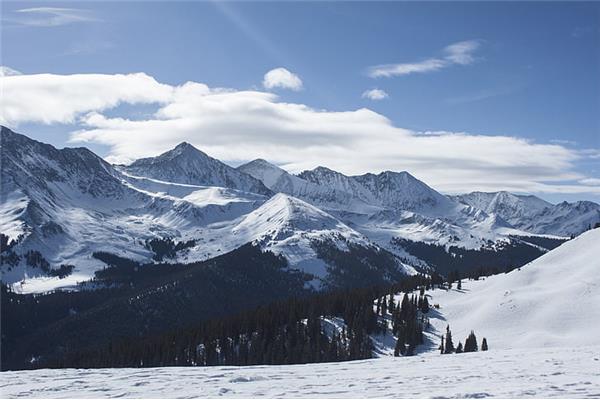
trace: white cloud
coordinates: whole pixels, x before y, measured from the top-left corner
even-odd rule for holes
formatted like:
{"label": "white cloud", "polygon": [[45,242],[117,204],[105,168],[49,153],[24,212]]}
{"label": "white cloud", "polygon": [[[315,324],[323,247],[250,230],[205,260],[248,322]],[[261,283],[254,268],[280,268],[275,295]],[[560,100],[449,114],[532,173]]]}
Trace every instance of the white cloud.
{"label": "white cloud", "polygon": [[382,100],[387,98],[390,96],[383,90],[379,89],[375,88],[375,89],[366,90],[362,95],[362,98],[366,98],[372,100]]}
{"label": "white cloud", "polygon": [[0,77],[10,76],[21,75],[22,73],[16,70],[6,66],[0,66]]}
{"label": "white cloud", "polygon": [[17,17],[9,20],[23,25],[41,27],[55,27],[80,22],[98,21],[92,15],[90,11],[86,10],[70,8],[46,7],[35,7],[16,10]]}
{"label": "white cloud", "polygon": [[294,91],[298,91],[302,89],[303,84],[299,76],[282,67],[281,67],[270,70],[264,76],[263,82],[263,86],[267,89],[273,89],[278,88],[289,89]]}
{"label": "white cloud", "polygon": [[[322,165],[350,174],[391,170],[406,170],[440,190],[454,192],[474,190],[503,190],[557,193],[600,192],[600,188],[576,183],[589,177],[574,171],[577,160],[595,156],[594,149],[579,151],[556,144],[538,144],[512,136],[491,136],[449,132],[418,132],[398,127],[384,116],[365,108],[347,111],[318,110],[302,104],[280,102],[276,94],[260,91],[241,91],[212,88],[200,83],[189,82],[179,86],[164,85],[144,74],[114,75],[60,75],[42,74],[3,77],[4,97],[9,103],[2,110],[2,120],[11,122],[76,123],[79,129],[70,136],[73,142],[100,143],[109,146],[108,161],[127,162],[136,158],[156,155],[173,147],[181,141],[188,141],[215,157],[231,162],[244,161],[260,157],[271,160],[294,172]],[[112,109],[110,117],[102,112],[121,103],[156,103],[156,112],[144,119],[130,119],[118,109]]]}
{"label": "white cloud", "polygon": [[473,53],[479,47],[480,42],[476,40],[470,40],[455,43],[445,47],[443,51],[445,56],[441,58],[430,58],[419,62],[409,63],[387,64],[373,66],[368,69],[368,75],[373,78],[384,77],[388,77],[418,73],[434,72],[454,65],[467,65],[473,63],[475,60]]}
{"label": "white cloud", "polygon": [[8,125],[17,125],[21,122],[62,123],[73,123],[78,115],[92,111],[100,111],[117,106],[122,103],[138,104],[143,103],[165,103],[171,99],[173,88],[168,85],[160,84],[151,77],[142,73],[121,75],[86,74],[62,75],[47,74],[6,76],[1,78],[4,93],[3,100],[3,105],[0,111],[0,123]]}

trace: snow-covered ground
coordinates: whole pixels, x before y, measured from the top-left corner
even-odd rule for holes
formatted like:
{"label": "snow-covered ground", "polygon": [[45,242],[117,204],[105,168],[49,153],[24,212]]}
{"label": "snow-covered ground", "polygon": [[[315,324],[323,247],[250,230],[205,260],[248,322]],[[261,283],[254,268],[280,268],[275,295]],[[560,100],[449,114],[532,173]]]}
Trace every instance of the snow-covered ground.
{"label": "snow-covered ground", "polygon": [[[7,372],[0,373],[0,397],[216,397],[220,396],[239,397],[442,397],[481,398],[485,397],[600,398],[600,308],[600,263],[600,229],[595,229],[579,236],[518,270],[477,281],[464,282],[462,289],[428,291],[432,304],[440,305],[430,313],[432,327],[417,356],[395,358],[389,354],[394,340],[377,342],[380,358],[351,362],[281,366],[156,368],[79,370],[46,370]],[[455,345],[474,329],[480,343],[484,335],[488,340],[490,350],[486,352],[441,355],[436,348],[440,334],[445,332],[446,323],[451,325]],[[340,319],[333,319],[325,326],[326,330],[339,329]]]}
{"label": "snow-covered ground", "polygon": [[332,398],[391,397],[429,398],[442,397],[481,398],[488,397],[521,398],[527,397],[600,398],[600,347],[572,347],[522,350],[492,350],[485,352],[441,356],[435,352],[413,357],[396,358],[390,357],[353,362],[280,366],[151,368],[138,369],[50,370],[1,372],[0,397],[56,398],[149,397],[153,398],[216,397],[293,397]]}

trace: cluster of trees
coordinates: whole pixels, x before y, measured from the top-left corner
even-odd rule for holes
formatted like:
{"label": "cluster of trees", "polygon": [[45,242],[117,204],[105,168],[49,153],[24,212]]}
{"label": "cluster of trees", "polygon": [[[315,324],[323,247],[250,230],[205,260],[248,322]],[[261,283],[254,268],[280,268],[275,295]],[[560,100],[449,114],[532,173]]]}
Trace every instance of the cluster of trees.
{"label": "cluster of trees", "polygon": [[[62,264],[57,268],[52,268],[50,264],[42,255],[39,251],[33,250],[29,250],[24,256],[25,261],[28,266],[41,269],[46,275],[58,277],[62,279],[71,274],[74,268],[74,265]],[[8,265],[9,269],[14,266],[15,266],[21,261],[22,257],[14,252],[14,246],[18,243],[19,239],[15,240],[11,240],[7,235],[0,233],[0,265]]]}
{"label": "cluster of trees", "polygon": [[[373,347],[370,335],[382,331],[374,305],[375,300],[391,292],[408,291],[431,283],[428,278],[420,276],[406,278],[402,282],[390,286],[352,289],[283,300],[229,317],[214,319],[191,328],[181,329],[158,335],[111,340],[108,344],[67,353],[59,357],[39,361],[34,367],[73,367],[78,368],[107,367],[226,365],[281,364],[354,360],[372,357]],[[386,300],[386,316],[392,319],[392,328],[397,336],[403,337],[401,343],[411,348],[422,342],[423,322],[418,297],[406,298],[398,305]],[[332,328],[334,320],[343,320],[345,325],[342,329]],[[407,348],[404,353],[410,354]]]}
{"label": "cluster of trees", "polygon": [[176,253],[187,248],[195,247],[197,241],[193,240],[183,241],[177,242],[170,238],[154,238],[152,239],[147,239],[144,244],[146,248],[154,252],[153,259],[154,261],[161,262],[165,258],[171,258],[175,257]]}
{"label": "cluster of trees", "polygon": [[311,242],[311,246],[319,257],[327,263],[327,278],[323,284],[325,290],[337,290],[343,288],[355,288],[371,286],[384,286],[402,280],[404,276],[403,272],[398,268],[398,258],[386,250],[372,246],[364,246],[349,242],[342,237],[337,237],[338,241],[346,241],[345,249],[341,249],[330,240],[315,240]]}
{"label": "cluster of trees", "polygon": [[[477,352],[479,349],[474,331],[471,331],[465,341],[464,347],[461,341],[456,348],[454,345],[452,335],[449,325],[448,324],[446,331],[446,336],[442,335],[441,339],[441,343],[439,349],[442,354],[462,353],[473,352]],[[487,351],[488,349],[487,339],[483,338],[481,346],[481,351]]]}
{"label": "cluster of trees", "polygon": [[54,276],[62,279],[68,276],[73,272],[74,266],[69,264],[62,264],[57,268],[52,268],[47,260],[43,256],[39,251],[34,250],[30,250],[24,255],[27,265],[35,268],[39,268],[46,274],[50,276]]}
{"label": "cluster of trees", "polygon": [[0,265],[9,265],[9,271],[12,266],[16,266],[22,258],[13,251],[14,246],[17,244],[19,239],[15,240],[13,239],[11,240],[8,236],[3,233],[0,233]]}
{"label": "cluster of trees", "polygon": [[[401,238],[393,238],[392,243],[404,249],[412,255],[424,260],[438,272],[447,276],[452,272],[457,271],[464,276],[476,275],[485,276],[505,272],[519,265],[523,265],[537,258],[546,252],[537,246],[550,250],[565,242],[561,239],[551,239],[547,240],[535,238],[511,236],[511,241],[500,246],[495,246],[491,243],[478,249],[466,249],[459,246],[441,246],[437,244],[413,241]],[[533,246],[529,243],[537,244]],[[487,267],[482,268],[483,264]]]}
{"label": "cluster of trees", "polygon": [[405,293],[402,300],[394,310],[392,303],[392,333],[396,335],[397,339],[394,351],[394,356],[407,355],[413,355],[416,346],[423,343],[423,332],[429,325],[428,318],[424,315],[429,312],[429,306],[427,298],[424,294],[424,289],[419,296],[413,295],[409,298],[408,294]]}

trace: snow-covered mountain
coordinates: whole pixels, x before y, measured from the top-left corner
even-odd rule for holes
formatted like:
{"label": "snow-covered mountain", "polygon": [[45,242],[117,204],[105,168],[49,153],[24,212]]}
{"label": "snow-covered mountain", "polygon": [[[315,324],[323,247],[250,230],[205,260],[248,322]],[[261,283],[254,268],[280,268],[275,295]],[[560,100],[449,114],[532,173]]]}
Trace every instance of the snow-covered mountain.
{"label": "snow-covered mountain", "polygon": [[402,210],[415,211],[428,214],[443,213],[455,207],[454,202],[405,171],[399,172],[386,171],[376,175],[369,173],[358,176],[348,176],[324,167],[318,167],[313,170],[300,173],[299,177],[310,182],[323,186],[334,188],[340,191],[345,192],[370,204],[378,205],[382,207]]}
{"label": "snow-covered mountain", "polygon": [[592,227],[600,221],[600,205],[589,201],[581,201],[572,203],[564,202],[554,205],[535,196],[527,195],[518,195],[505,192],[495,192],[491,193],[481,192],[474,192],[452,197],[456,200],[482,210],[489,214],[496,214],[516,228],[532,233],[562,236],[576,235]]}
{"label": "snow-covered mountain", "polygon": [[462,246],[468,248],[477,248],[489,241],[502,240],[506,238],[509,226],[502,220],[481,210],[457,202],[438,192],[406,172],[398,173],[387,171],[377,175],[369,174],[358,176],[348,176],[324,167],[319,167],[311,171],[305,171],[297,176],[291,175],[282,169],[263,160],[255,160],[238,168],[260,180],[273,191],[287,193],[300,198],[336,216],[347,224],[389,250],[403,257],[410,257],[406,252],[390,244],[393,238],[400,237],[412,240],[429,242],[444,246],[449,244]]}
{"label": "snow-covered mountain", "polygon": [[155,157],[145,158],[137,160],[127,166],[121,168],[132,175],[156,179],[169,182],[196,185],[225,187],[258,194],[270,195],[271,193],[260,181],[207,155],[190,144],[183,141],[173,149]]}
{"label": "snow-covered mountain", "polygon": [[[544,234],[567,235],[584,230],[598,220],[598,205],[590,202],[564,203],[554,206],[532,196],[516,196],[509,193],[488,194],[481,193],[452,197],[443,195],[406,172],[389,172],[349,176],[321,167],[295,175],[261,159],[233,168],[184,143],[159,156],[138,160],[127,166],[112,166],[86,148],[58,149],[2,128],[2,174],[0,230],[8,241],[19,242],[10,250],[16,256],[2,255],[3,280],[11,283],[23,280],[32,288],[49,289],[89,278],[103,264],[90,255],[95,251],[104,251],[143,262],[152,260],[153,250],[145,243],[152,238],[196,242],[167,261],[178,262],[201,261],[230,251],[248,242],[254,242],[288,258],[290,265],[316,274],[316,279],[327,280],[332,267],[333,251],[360,251],[370,256],[363,258],[365,268],[371,268],[369,257],[384,253],[389,265],[382,273],[389,275],[392,263],[401,273],[415,273],[414,267],[428,268],[421,249],[407,248],[406,241],[436,246],[448,253],[450,246],[476,251],[505,247],[514,240],[512,235]],[[74,273],[65,279],[45,277],[62,264],[75,266]],[[538,255],[546,250],[538,243],[528,242],[518,245],[535,247]],[[29,251],[39,252],[48,265],[32,256],[26,257]]]}
{"label": "snow-covered mountain", "polygon": [[[328,263],[312,247],[314,243],[323,243],[345,252],[351,244],[376,253],[382,251],[365,237],[330,215],[302,201],[286,195],[276,195],[270,199],[261,193],[272,193],[260,181],[207,157],[188,145],[179,146],[158,162],[145,161],[134,165],[149,165],[150,177],[140,177],[141,168],[115,168],[87,149],[58,149],[2,128],[2,175],[0,231],[16,244],[2,257],[2,280],[9,283],[22,282],[18,290],[29,291],[47,290],[88,279],[105,264],[92,257],[93,252],[102,251],[143,262],[151,261],[154,252],[145,244],[148,239],[171,238],[176,241],[195,241],[196,245],[183,251],[167,261],[188,262],[205,260],[235,249],[249,242],[254,242],[287,258],[291,266],[315,274],[316,284],[328,278]],[[247,187],[260,193],[237,190],[221,186],[210,186],[164,181],[171,173],[176,174],[173,180],[199,179],[224,185]],[[73,274],[64,279],[46,276],[62,264],[75,266]],[[414,269],[390,255],[399,273],[415,273]],[[182,167],[200,166],[209,166],[198,174],[192,168],[184,175]],[[29,251],[39,252],[43,260],[26,257]],[[168,173],[160,174],[157,165],[161,165]]]}
{"label": "snow-covered mountain", "polygon": [[323,185],[305,180],[298,176],[289,173],[281,168],[262,159],[257,159],[238,167],[239,170],[248,174],[263,182],[268,188],[277,193],[285,193],[304,200],[320,208],[331,211],[347,211],[361,213],[375,212],[382,208],[378,205],[370,203],[347,191],[327,185]]}

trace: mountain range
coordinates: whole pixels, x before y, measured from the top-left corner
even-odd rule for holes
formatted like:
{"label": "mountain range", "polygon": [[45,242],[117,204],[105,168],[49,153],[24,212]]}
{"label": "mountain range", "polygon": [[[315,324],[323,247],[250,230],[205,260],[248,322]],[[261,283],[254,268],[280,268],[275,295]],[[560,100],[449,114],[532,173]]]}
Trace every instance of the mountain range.
{"label": "mountain range", "polygon": [[[536,197],[506,193],[472,193],[450,197],[440,193],[407,172],[385,172],[350,176],[322,167],[294,175],[262,159],[233,168],[184,142],[157,157],[140,159],[129,165],[112,165],[85,148],[58,149],[1,127],[1,184],[2,280],[21,292],[35,292],[70,286],[89,279],[106,264],[93,255],[102,252],[144,263],[159,259],[164,262],[185,263],[204,261],[251,243],[285,258],[290,268],[309,274],[312,278],[309,285],[317,289],[357,284],[347,279],[349,268],[362,269],[383,280],[393,280],[394,276],[438,269],[448,258],[457,269],[466,270],[479,262],[479,255],[503,251],[495,268],[516,267],[538,257],[568,238],[579,234],[600,221],[600,205],[592,202],[561,203],[554,205]],[[156,243],[172,247],[163,257],[158,255]],[[69,276],[55,276],[61,266],[71,266]]]}

